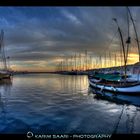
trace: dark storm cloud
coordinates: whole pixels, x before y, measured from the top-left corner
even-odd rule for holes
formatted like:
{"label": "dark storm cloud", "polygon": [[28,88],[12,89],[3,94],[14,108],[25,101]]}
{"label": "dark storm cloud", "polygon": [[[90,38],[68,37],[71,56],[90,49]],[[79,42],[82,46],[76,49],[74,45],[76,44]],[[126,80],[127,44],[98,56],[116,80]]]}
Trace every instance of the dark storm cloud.
{"label": "dark storm cloud", "polygon": [[[118,18],[119,23],[122,29],[124,34],[126,30],[126,7],[0,7],[0,22],[1,28],[3,28],[5,32],[5,40],[6,50],[7,55],[11,56],[11,60],[24,61],[31,60],[48,60],[53,59],[57,57],[66,55],[69,56],[74,55],[75,52],[83,52],[87,50],[94,53],[94,54],[103,53],[108,49],[110,41],[112,37],[117,30],[117,26],[113,23],[112,18]],[[140,22],[139,14],[140,10],[139,8],[130,7],[135,17],[137,22]]]}

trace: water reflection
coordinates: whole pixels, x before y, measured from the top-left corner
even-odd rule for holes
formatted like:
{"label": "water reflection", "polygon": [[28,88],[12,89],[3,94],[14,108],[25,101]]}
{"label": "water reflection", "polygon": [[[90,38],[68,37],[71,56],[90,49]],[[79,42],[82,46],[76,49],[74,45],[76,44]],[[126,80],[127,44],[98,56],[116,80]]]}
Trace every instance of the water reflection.
{"label": "water reflection", "polygon": [[102,92],[99,91],[101,90],[97,90],[93,88],[89,87],[90,91],[91,92],[95,95],[94,98],[98,99],[105,100],[119,104],[132,104],[130,105],[140,106],[140,96],[127,95],[119,94],[115,94],[110,92],[106,92],[108,91],[102,93]]}
{"label": "water reflection", "polygon": [[125,110],[126,112],[127,119],[126,120],[126,129],[127,133],[131,134],[131,132],[132,134],[134,130],[135,120],[135,119],[137,115],[137,111],[138,113],[137,109],[139,107],[136,107],[136,108],[131,106],[131,110],[129,106],[127,106]]}
{"label": "water reflection", "polygon": [[[29,131],[36,133],[48,134],[51,133],[85,133],[114,133],[112,132],[120,133],[124,132],[127,133],[140,132],[140,124],[138,123],[140,120],[140,111],[138,107],[133,106],[129,105],[130,106],[119,104],[113,103],[109,101],[99,100],[95,99],[95,94],[88,91],[88,80],[86,76],[82,76],[49,74],[31,74],[27,75],[18,75],[14,76],[12,83],[5,83],[0,85],[0,133],[26,133]],[[110,127],[105,128],[109,125]]]}
{"label": "water reflection", "polygon": [[87,76],[77,76],[71,75],[73,76],[69,76],[63,75],[65,76],[61,77],[61,90],[67,91],[73,93],[71,94],[82,93],[87,93],[88,91],[88,83]]}
{"label": "water reflection", "polygon": [[11,89],[13,79],[3,79],[5,80],[0,80],[0,85],[1,91],[3,88],[3,91],[9,93],[10,87]]}
{"label": "water reflection", "polygon": [[7,79],[3,80],[1,80],[0,83],[0,110],[1,118],[0,119],[3,119],[1,120],[2,122],[2,126],[6,126],[5,125],[7,122],[7,113],[8,99],[10,94],[10,90],[12,85],[12,78],[11,80]]}

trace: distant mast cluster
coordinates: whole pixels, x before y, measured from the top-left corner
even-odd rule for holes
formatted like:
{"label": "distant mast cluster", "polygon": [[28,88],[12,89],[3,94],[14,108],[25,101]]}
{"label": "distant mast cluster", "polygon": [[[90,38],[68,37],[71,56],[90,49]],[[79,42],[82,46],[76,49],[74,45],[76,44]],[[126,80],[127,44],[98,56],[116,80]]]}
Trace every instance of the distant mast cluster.
{"label": "distant mast cluster", "polygon": [[120,53],[118,51],[118,56],[117,54],[116,56],[117,52],[112,52],[104,53],[104,55],[97,55],[99,56],[91,55],[87,50],[83,53],[76,53],[72,56],[68,57],[69,56],[64,56],[60,58],[62,60],[57,63],[56,70],[55,70],[56,72],[60,71],[58,72],[69,71],[86,71],[94,69],[106,68],[118,66],[122,66],[122,60],[121,56],[122,57]]}

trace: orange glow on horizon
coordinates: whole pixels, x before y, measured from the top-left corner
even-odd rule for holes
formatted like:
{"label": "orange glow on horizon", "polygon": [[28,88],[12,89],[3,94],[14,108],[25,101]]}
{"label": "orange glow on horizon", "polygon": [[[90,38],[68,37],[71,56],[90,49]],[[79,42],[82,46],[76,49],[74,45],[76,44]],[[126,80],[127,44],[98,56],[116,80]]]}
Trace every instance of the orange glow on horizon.
{"label": "orange glow on horizon", "polygon": [[[42,72],[59,71],[59,70],[61,71],[62,69],[66,71],[77,70],[81,71],[80,70],[104,68],[118,66],[120,66],[124,64],[123,62],[123,58],[120,58],[119,54],[118,54],[116,59],[113,55],[110,62],[110,59],[108,58],[106,58],[102,56],[100,57],[102,58],[98,57],[94,57],[94,56],[87,59],[87,64],[86,61],[84,59],[80,59],[80,57],[76,59],[76,61],[72,59],[66,57],[65,59],[60,58],[56,58],[50,61],[43,61],[45,60],[39,61],[32,61],[18,62],[12,62],[12,64],[10,66],[11,69],[15,71],[25,71]],[[137,62],[138,62],[138,54],[132,53],[128,55],[128,63],[126,64],[133,64]]]}

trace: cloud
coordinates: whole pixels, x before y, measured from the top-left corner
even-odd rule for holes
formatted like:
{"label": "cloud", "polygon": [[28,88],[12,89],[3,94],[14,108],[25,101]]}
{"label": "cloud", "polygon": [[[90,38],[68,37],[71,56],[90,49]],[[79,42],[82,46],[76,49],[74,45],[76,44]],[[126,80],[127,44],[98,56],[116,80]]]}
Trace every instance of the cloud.
{"label": "cloud", "polygon": [[[111,18],[117,18],[120,26],[123,32],[124,38],[126,40],[126,33],[127,29],[126,22],[126,7],[0,7],[0,22],[1,28],[3,28],[5,32],[4,42],[5,42],[6,55],[10,56],[13,62],[17,61],[21,62],[21,67],[29,61],[34,61],[34,64],[36,64],[40,61],[44,62],[45,61],[52,63],[55,63],[57,57],[65,56],[70,57],[76,53],[84,53],[86,49],[90,55],[95,56],[102,55],[106,52],[116,51],[120,49],[119,44],[120,46],[119,35],[113,35],[117,33],[117,28]],[[139,24],[140,22],[140,18],[139,14],[140,8],[136,7],[130,7],[132,13],[136,19],[136,23],[138,32],[140,32]],[[111,43],[112,37],[113,41]]]}
{"label": "cloud", "polygon": [[81,25],[82,24],[78,18],[73,14],[69,12],[66,10],[62,10],[62,14],[69,20],[73,23],[79,25]]}

